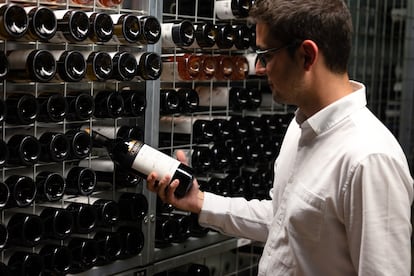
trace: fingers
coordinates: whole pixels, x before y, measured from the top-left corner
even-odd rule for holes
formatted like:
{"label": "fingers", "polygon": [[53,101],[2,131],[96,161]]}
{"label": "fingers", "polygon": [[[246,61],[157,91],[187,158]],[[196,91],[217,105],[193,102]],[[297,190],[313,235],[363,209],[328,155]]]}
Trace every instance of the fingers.
{"label": "fingers", "polygon": [[163,202],[169,202],[167,198],[167,195],[169,195],[168,191],[172,189],[169,189],[169,185],[171,180],[171,177],[167,176],[163,177],[162,179],[157,182],[157,175],[154,173],[152,173],[148,175],[147,180],[147,189],[155,193],[160,197]]}
{"label": "fingers", "polygon": [[183,150],[177,150],[176,155],[176,157],[178,160],[186,165],[188,165],[188,161],[186,156]]}

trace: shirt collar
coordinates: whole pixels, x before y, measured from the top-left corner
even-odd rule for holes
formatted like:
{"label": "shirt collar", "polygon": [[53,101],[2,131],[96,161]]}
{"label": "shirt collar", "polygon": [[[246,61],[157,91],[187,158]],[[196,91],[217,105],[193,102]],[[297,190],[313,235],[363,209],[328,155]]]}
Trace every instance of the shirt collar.
{"label": "shirt collar", "polygon": [[348,116],[356,110],[360,109],[366,106],[367,103],[366,98],[366,89],[364,85],[354,81],[350,81],[354,89],[354,92],[338,100],[324,108],[308,118],[298,109],[296,112],[296,120],[299,125],[303,131],[307,129],[312,130],[314,134],[318,135],[326,131],[343,119]]}

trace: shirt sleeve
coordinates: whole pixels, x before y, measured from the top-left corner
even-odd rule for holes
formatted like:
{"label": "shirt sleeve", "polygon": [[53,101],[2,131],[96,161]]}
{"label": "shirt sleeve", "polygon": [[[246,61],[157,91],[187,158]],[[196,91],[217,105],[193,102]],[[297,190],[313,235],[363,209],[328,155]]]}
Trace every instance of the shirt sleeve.
{"label": "shirt sleeve", "polygon": [[205,192],[203,206],[199,218],[200,225],[214,229],[224,234],[237,237],[241,237],[263,242],[265,242],[267,238],[271,221],[273,216],[272,200],[252,200],[248,201],[243,198],[234,198],[219,196],[211,193]]}
{"label": "shirt sleeve", "polygon": [[345,223],[352,261],[359,275],[410,275],[411,261],[411,227],[410,216],[413,197],[413,181],[408,168],[398,161],[383,154],[373,154],[362,160],[352,173],[345,194]]}

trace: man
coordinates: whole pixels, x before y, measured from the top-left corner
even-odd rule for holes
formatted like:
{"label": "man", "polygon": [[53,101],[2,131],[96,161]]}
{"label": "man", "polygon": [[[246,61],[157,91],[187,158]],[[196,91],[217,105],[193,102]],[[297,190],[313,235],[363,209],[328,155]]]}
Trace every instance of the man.
{"label": "man", "polygon": [[[166,176],[156,186],[154,172],[148,176],[148,189],[158,193],[162,200],[180,208],[199,214],[199,222],[226,234],[266,242],[259,266],[259,275],[310,275],[321,276],[345,275],[409,275],[411,259],[410,238],[411,234],[410,209],[413,198],[413,182],[405,156],[397,141],[387,129],[366,107],[365,87],[359,83],[348,80],[347,65],[351,47],[352,26],[350,12],[343,0],[256,0],[250,14],[256,24],[256,31],[259,61],[256,66],[257,73],[267,77],[275,101],[298,106],[295,117],[289,126],[274,167],[275,174],[274,185],[271,192],[272,200],[247,200],[240,198],[227,198],[200,191],[196,182],[184,198],[178,199],[173,196],[179,181]],[[179,152],[177,158],[184,161],[183,153]]]}

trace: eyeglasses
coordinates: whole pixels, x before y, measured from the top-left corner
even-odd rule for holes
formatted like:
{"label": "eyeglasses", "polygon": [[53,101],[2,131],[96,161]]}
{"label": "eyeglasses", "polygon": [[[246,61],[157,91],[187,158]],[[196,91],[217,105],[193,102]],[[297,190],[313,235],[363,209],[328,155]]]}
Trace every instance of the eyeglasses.
{"label": "eyeglasses", "polygon": [[296,46],[299,43],[296,41],[280,47],[279,47],[262,50],[258,49],[257,51],[256,49],[257,58],[260,63],[260,64],[262,67],[266,67],[267,64],[270,60],[274,54],[284,49]]}

